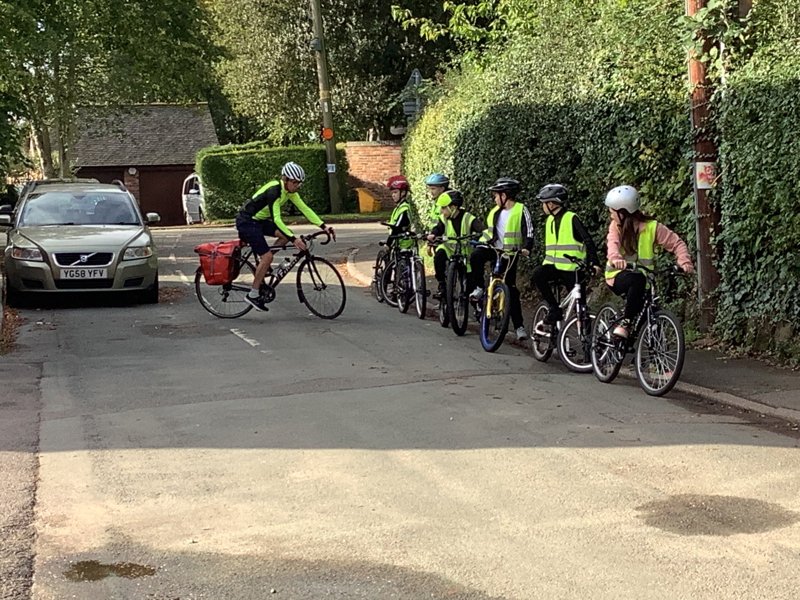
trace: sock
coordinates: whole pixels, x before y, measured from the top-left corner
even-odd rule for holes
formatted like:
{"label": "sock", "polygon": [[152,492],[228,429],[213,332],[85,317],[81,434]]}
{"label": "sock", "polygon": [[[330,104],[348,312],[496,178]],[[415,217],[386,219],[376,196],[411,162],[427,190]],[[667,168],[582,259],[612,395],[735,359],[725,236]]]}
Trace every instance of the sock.
{"label": "sock", "polygon": [[248,292],[248,297],[253,298],[258,298],[260,295],[259,291],[255,289],[251,289],[249,293]]}

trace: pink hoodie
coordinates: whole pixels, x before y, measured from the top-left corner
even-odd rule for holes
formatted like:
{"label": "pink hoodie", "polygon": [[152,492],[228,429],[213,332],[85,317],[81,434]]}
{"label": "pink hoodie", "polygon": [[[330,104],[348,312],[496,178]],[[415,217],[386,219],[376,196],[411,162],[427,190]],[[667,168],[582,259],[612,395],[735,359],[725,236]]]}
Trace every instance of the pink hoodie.
{"label": "pink hoodie", "polygon": [[[693,270],[693,263],[687,245],[679,236],[663,224],[658,223],[656,231],[656,244],[662,247],[676,256],[677,263],[683,270]],[[609,262],[616,260],[624,260],[626,256],[622,255],[621,240],[621,231],[617,220],[612,216],[607,235],[607,258]],[[645,223],[640,221],[637,225],[639,234],[644,229]],[[614,277],[606,280],[609,285],[613,285]]]}

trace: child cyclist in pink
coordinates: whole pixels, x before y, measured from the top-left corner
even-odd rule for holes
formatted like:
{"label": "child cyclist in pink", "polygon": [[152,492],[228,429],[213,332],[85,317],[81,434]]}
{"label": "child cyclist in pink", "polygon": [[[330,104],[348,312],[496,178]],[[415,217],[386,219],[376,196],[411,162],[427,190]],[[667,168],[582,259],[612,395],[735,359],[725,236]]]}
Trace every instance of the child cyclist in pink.
{"label": "child cyclist in pink", "polygon": [[626,294],[626,302],[622,322],[614,329],[613,334],[627,339],[633,320],[643,308],[644,304],[647,282],[645,274],[638,271],[625,270],[627,262],[635,262],[651,269],[655,255],[655,247],[660,246],[675,255],[679,267],[686,273],[693,273],[694,269],[691,257],[686,244],[677,234],[640,210],[640,199],[638,191],[631,186],[624,185],[613,188],[606,196],[605,204],[609,209],[611,217],[607,237],[607,261],[605,273],[606,281],[616,295]]}

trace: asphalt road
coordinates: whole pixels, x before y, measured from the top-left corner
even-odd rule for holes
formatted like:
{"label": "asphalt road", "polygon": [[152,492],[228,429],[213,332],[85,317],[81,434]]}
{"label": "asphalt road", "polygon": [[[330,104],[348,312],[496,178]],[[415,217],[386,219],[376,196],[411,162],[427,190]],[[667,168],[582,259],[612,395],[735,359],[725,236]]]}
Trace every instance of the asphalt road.
{"label": "asphalt road", "polygon": [[[601,386],[593,377],[569,374],[558,363],[542,365],[520,350],[506,345],[496,355],[483,352],[474,333],[460,339],[431,320],[423,321],[378,304],[351,281],[345,313],[334,321],[320,321],[299,304],[292,285],[281,287],[269,313],[252,312],[236,321],[220,320],[203,311],[188,283],[196,267],[195,243],[232,237],[231,230],[175,229],[158,231],[165,302],[155,306],[94,303],[21,311],[27,319],[14,354],[4,361],[3,419],[16,409],[14,435],[0,429],[0,458],[11,463],[36,463],[9,475],[19,523],[0,532],[22,532],[18,545],[33,540],[34,599],[315,599],[319,598],[566,599],[796,599],[800,540],[800,462],[795,439],[764,430],[730,414],[706,414],[682,401],[648,398],[630,381]],[[376,226],[341,225],[338,244],[321,252],[341,264],[351,248],[365,248],[382,233]],[[28,598],[9,583],[2,598]]]}

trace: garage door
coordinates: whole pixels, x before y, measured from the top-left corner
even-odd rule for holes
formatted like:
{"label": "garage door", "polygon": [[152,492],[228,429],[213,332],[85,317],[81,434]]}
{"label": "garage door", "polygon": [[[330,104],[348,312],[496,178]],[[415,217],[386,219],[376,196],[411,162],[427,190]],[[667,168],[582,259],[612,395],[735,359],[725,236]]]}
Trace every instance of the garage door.
{"label": "garage door", "polygon": [[181,192],[184,179],[193,172],[192,166],[177,166],[173,167],[140,167],[139,173],[140,199],[140,205],[143,213],[156,212],[161,216],[161,225],[184,225],[185,221],[183,213]]}

